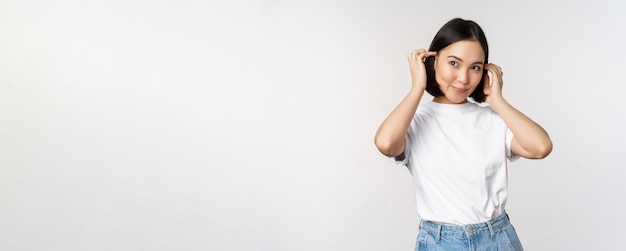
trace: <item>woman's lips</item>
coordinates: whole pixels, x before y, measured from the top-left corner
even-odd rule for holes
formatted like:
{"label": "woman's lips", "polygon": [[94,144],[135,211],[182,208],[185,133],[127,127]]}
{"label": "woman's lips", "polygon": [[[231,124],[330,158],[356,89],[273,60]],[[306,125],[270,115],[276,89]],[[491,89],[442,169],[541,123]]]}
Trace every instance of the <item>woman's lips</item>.
{"label": "woman's lips", "polygon": [[460,88],[452,87],[455,93],[462,94],[466,92],[468,90]]}

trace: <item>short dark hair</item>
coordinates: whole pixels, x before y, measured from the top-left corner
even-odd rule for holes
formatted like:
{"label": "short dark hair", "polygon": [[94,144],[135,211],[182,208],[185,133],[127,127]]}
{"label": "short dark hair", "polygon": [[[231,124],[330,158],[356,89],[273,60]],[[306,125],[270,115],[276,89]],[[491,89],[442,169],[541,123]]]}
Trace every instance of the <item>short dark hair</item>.
{"label": "short dark hair", "polygon": [[[484,64],[488,64],[488,57],[489,53],[487,40],[483,31],[479,25],[473,21],[459,18],[454,18],[446,23],[436,34],[430,46],[428,51],[435,51],[437,52],[456,42],[466,40],[477,40],[483,48],[485,57]],[[427,82],[426,91],[430,94],[435,97],[443,95],[435,78],[434,61],[435,61],[434,57],[428,57],[425,61],[425,67],[427,75]],[[477,87],[470,95],[470,96],[474,101],[479,103],[484,102],[486,97],[483,90],[484,86],[484,74]]]}

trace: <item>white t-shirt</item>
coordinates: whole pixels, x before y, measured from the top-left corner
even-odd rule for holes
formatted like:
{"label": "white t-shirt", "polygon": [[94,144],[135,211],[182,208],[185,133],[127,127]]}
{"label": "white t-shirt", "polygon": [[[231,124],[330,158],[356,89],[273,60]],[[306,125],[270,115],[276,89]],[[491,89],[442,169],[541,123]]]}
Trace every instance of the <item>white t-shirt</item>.
{"label": "white t-shirt", "polygon": [[519,158],[511,155],[510,146],[513,135],[500,116],[489,107],[482,107],[474,103],[469,102],[462,104],[442,104],[431,101],[420,105],[407,132],[406,139],[405,159],[399,163],[406,165],[412,175],[417,205],[417,214],[424,220],[456,225],[463,225],[484,222],[502,214],[507,200],[508,191],[507,178],[507,159],[514,160]]}

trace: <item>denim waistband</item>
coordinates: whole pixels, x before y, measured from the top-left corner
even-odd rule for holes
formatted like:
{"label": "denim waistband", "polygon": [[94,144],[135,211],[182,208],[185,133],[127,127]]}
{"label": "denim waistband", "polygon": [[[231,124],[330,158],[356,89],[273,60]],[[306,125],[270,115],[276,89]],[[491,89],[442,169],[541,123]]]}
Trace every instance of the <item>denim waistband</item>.
{"label": "denim waistband", "polygon": [[495,231],[505,227],[510,224],[508,215],[505,213],[503,214],[483,223],[470,224],[461,226],[453,226],[435,222],[427,221],[422,221],[419,227],[435,237],[438,242],[441,236],[445,236],[449,238],[470,238],[474,235],[479,235],[488,233],[492,238],[495,238]]}

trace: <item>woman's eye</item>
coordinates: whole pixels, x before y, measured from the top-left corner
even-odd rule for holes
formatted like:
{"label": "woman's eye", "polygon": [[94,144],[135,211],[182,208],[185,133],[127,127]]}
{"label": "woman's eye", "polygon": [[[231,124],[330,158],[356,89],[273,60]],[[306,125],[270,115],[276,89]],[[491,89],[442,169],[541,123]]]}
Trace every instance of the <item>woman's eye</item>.
{"label": "woman's eye", "polygon": [[450,65],[454,66],[458,66],[458,63],[455,61],[450,61]]}
{"label": "woman's eye", "polygon": [[481,70],[481,67],[479,66],[474,66],[473,65],[472,70],[479,71]]}

